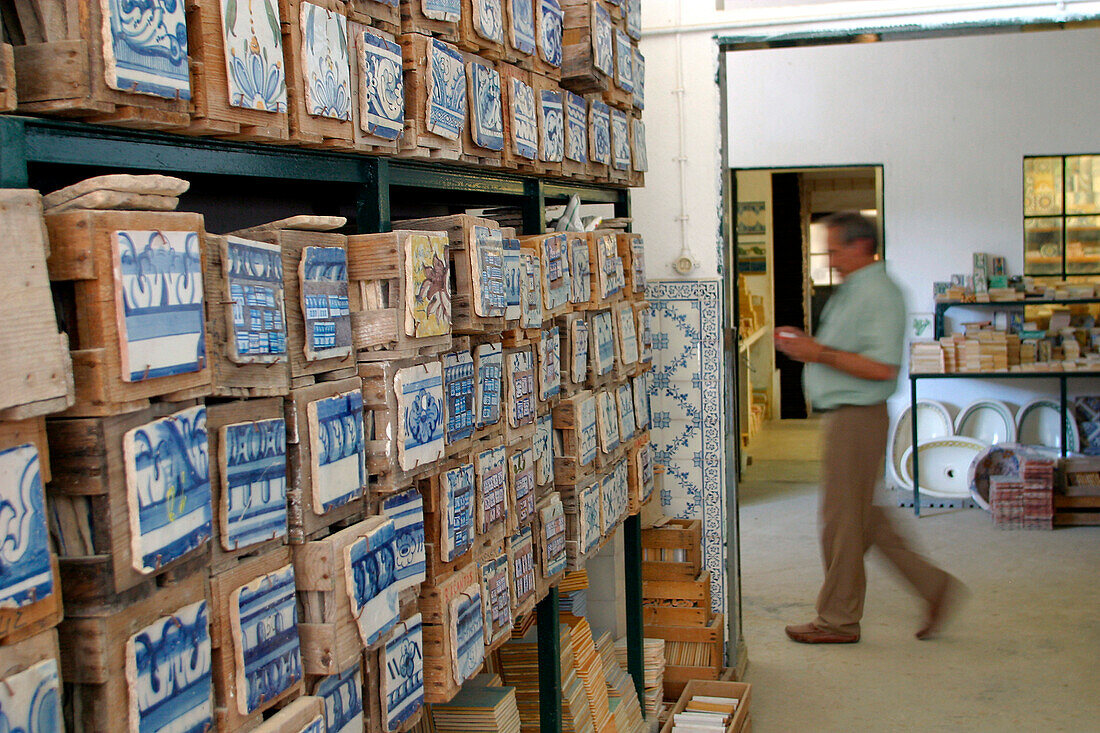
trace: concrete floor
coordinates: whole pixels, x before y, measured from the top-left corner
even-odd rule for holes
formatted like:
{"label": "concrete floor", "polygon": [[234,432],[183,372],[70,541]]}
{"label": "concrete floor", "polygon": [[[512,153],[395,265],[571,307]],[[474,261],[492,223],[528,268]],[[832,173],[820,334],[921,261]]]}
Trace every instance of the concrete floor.
{"label": "concrete floor", "polygon": [[[919,548],[967,584],[971,596],[944,633],[935,640],[917,641],[914,636],[924,609],[872,550],[868,560],[868,593],[860,643],[852,645],[801,645],[787,640],[782,627],[811,620],[822,574],[818,550],[816,486],[803,478],[812,469],[817,428],[812,421],[773,423],[753,446],[756,456],[741,485],[742,581],[743,625],[749,660],[747,680],[755,685],[751,705],[755,733],[817,731],[1100,731],[1100,526],[1044,531],[995,531],[987,513],[976,509],[943,512],[918,519],[908,510],[894,509],[894,519]],[[795,457],[787,473],[782,464]]]}

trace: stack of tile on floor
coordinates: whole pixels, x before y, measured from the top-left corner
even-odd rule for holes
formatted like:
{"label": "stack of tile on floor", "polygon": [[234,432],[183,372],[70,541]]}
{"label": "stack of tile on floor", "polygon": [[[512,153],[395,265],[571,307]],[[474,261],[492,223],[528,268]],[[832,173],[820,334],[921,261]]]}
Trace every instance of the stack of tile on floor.
{"label": "stack of tile on floor", "polygon": [[1054,506],[1053,501],[1054,460],[1045,458],[1025,458],[1020,477],[996,476],[990,478],[990,505],[995,527],[1005,529],[1051,529],[1053,525]]}
{"label": "stack of tile on floor", "polygon": [[[541,731],[539,700],[539,674],[537,642],[513,640],[501,646],[497,652],[498,668],[505,684],[516,688],[516,700],[523,733]],[[583,686],[576,673],[569,626],[562,625],[561,636],[562,733],[594,733],[589,709]]]}
{"label": "stack of tile on floor", "polygon": [[480,733],[521,733],[520,715],[517,708],[515,687],[501,687],[495,675],[479,675],[464,684],[450,702],[432,705],[432,713],[435,724],[435,733],[463,733],[467,731],[476,731]]}
{"label": "stack of tile on floor", "polygon": [[[664,690],[663,678],[665,666],[665,643],[664,639],[646,638],[644,642],[643,655],[645,674],[645,704],[646,718],[651,720],[656,718],[660,713],[663,706]],[[627,663],[628,656],[626,638],[615,641],[615,653],[619,665],[625,667]]]}
{"label": "stack of tile on floor", "polygon": [[[559,586],[560,598],[559,603],[559,613],[564,616],[583,617],[587,616],[587,590],[589,586],[586,570],[568,572]],[[567,623],[573,620],[567,617]]]}
{"label": "stack of tile on floor", "polygon": [[560,630],[561,640],[562,700],[562,733],[582,733],[595,732],[591,709],[589,705],[584,685],[577,673],[575,658],[572,642],[572,629],[563,623]]}
{"label": "stack of tile on floor", "polygon": [[582,618],[572,629],[571,639],[574,658],[574,666],[583,684],[591,713],[594,726],[597,733],[613,733],[615,726],[610,710],[602,660],[596,651],[588,620]]}
{"label": "stack of tile on floor", "polygon": [[609,705],[616,724],[617,733],[641,733],[645,727],[633,679],[624,667],[619,664],[616,658],[614,641],[610,632],[605,632],[598,639],[596,645],[603,663],[608,689]]}

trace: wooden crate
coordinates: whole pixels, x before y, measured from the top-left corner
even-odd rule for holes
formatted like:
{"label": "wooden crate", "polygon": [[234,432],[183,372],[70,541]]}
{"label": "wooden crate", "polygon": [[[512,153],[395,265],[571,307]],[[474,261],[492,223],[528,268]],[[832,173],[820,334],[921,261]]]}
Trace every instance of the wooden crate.
{"label": "wooden crate", "polygon": [[651,494],[653,490],[653,449],[648,431],[640,431],[635,437],[627,449],[628,475],[630,498],[629,511],[631,515],[639,513],[642,505]]}
{"label": "wooden crate", "polygon": [[505,37],[507,30],[504,24],[506,19],[504,7],[510,0],[462,0],[459,21],[459,36],[456,44],[463,49],[487,59],[498,61],[505,57]]}
{"label": "wooden crate", "polygon": [[539,137],[538,154],[535,166],[538,173],[545,176],[562,177],[566,130],[565,125],[564,93],[556,80],[538,73],[532,72],[529,78],[535,96]]}
{"label": "wooden crate", "polygon": [[17,102],[14,57],[12,45],[5,43],[0,43],[0,112],[8,112],[16,109]]}
{"label": "wooden crate", "polygon": [[502,157],[502,165],[506,168],[519,170],[519,172],[535,174],[539,172],[538,161],[538,139],[537,106],[530,82],[531,73],[506,63],[501,63],[499,67],[501,78],[502,109],[504,124],[504,147]]}
{"label": "wooden crate", "polygon": [[708,623],[711,613],[710,608],[663,606],[643,605],[643,624],[648,625],[697,626],[704,626]]}
{"label": "wooden crate", "polygon": [[[229,30],[221,11],[219,0],[186,0],[192,95],[190,102],[191,121],[185,131],[190,134],[214,135],[239,140],[285,143],[289,138],[288,119],[285,92],[282,96],[281,112],[278,94],[262,101],[264,108],[256,109],[256,97],[246,101],[247,107],[233,104],[226,56],[239,58],[239,73],[246,75],[248,81],[260,87],[266,86],[270,73],[284,74],[283,55],[271,60],[268,69],[253,64],[264,64],[263,55],[249,52],[249,37],[266,36],[270,27],[276,40],[281,34],[277,18],[271,23],[260,1],[239,5],[234,31],[238,47],[226,50],[226,36]],[[261,24],[263,32],[246,32],[250,24]],[[275,0],[267,0],[273,12],[279,12]],[[251,78],[255,68],[261,69],[259,78]]]}
{"label": "wooden crate", "polygon": [[304,386],[316,382],[316,375],[354,367],[356,362],[351,344],[339,344],[343,353],[327,357],[310,359],[307,354],[307,324],[303,307],[302,282],[303,258],[307,247],[339,248],[346,251],[346,236],[330,231],[344,225],[345,221],[342,217],[310,217],[306,216],[281,220],[234,232],[236,236],[277,245],[282,253],[283,287],[287,336],[286,343],[291,387]]}
{"label": "wooden crate", "polygon": [[401,14],[398,0],[345,0],[347,13],[350,20],[363,25],[370,26],[382,33],[397,36],[401,31]]}
{"label": "wooden crate", "polygon": [[[370,103],[371,92],[364,84],[365,79],[375,77],[374,69],[368,71],[364,66],[380,58],[374,54],[379,50],[378,43],[385,48],[380,59],[389,59],[402,68],[401,48],[396,41],[401,29],[387,30],[389,22],[373,20],[381,25],[373,26],[360,22],[367,17],[365,13],[353,11],[355,7],[375,6],[397,12],[397,8],[372,0],[348,0],[350,48],[353,55],[351,62],[351,103],[354,148],[358,151],[378,154],[393,155],[397,153],[404,130],[404,90],[403,71],[396,78],[401,99],[400,117],[393,119],[398,113],[392,110],[389,115],[371,116]],[[364,38],[374,36],[369,45]],[[371,50],[371,58],[367,58],[367,49]]]}
{"label": "wooden crate", "polygon": [[[324,512],[318,511],[323,501],[315,492],[325,478],[315,474],[319,447],[326,445],[326,438],[314,433],[314,429],[323,430],[316,415],[310,415],[310,405],[325,399],[360,391],[362,386],[358,376],[293,389],[285,401],[285,411],[287,446],[287,469],[288,541],[293,544],[302,543],[335,524],[358,521],[365,513],[365,498],[367,494],[366,475],[362,475],[363,482],[358,495]],[[363,440],[364,449],[368,442]]]}
{"label": "wooden crate", "polygon": [[[470,53],[463,54],[465,62],[468,107],[462,137],[462,162],[483,167],[501,167],[503,163],[503,149],[505,145],[503,111],[503,89],[498,62]],[[491,106],[491,100],[483,103],[476,102],[479,88],[492,88],[492,81],[496,81],[496,94],[495,111],[499,116],[499,137],[488,130],[478,132],[477,127],[481,106]]]}
{"label": "wooden crate", "polygon": [[749,709],[752,687],[750,683],[699,679],[688,681],[684,684],[677,703],[670,711],[668,719],[662,728],[660,733],[672,733],[674,716],[683,711],[695,695],[733,698],[739,701],[726,733],[749,733],[751,726]]}
{"label": "wooden crate", "polygon": [[[503,305],[495,306],[493,300],[502,301],[504,292],[503,275],[503,248],[491,243],[500,230],[495,221],[464,214],[401,221],[393,223],[395,227],[447,232],[450,244],[449,249],[452,278],[452,329],[454,333],[489,335],[502,333],[505,325]],[[486,246],[479,248],[480,235],[487,235],[489,240]]]}
{"label": "wooden crate", "polygon": [[587,129],[588,151],[587,173],[591,180],[606,182],[611,181],[612,171],[613,152],[611,132],[611,110],[602,100],[598,94],[591,94],[587,96],[588,106],[588,125]]}
{"label": "wooden crate", "polygon": [[563,47],[563,13],[561,4],[552,0],[546,2],[535,0],[536,29],[536,52],[533,59],[534,65],[532,70],[559,82],[562,77]]}
{"label": "wooden crate", "polygon": [[[104,31],[110,28],[110,19],[104,19],[100,2],[75,3],[64,0],[45,0],[21,5],[17,13],[27,44],[14,48],[19,112],[61,116],[140,129],[167,129],[186,128],[189,124],[189,97],[191,93],[186,65],[173,70],[174,78],[162,77],[159,91],[167,96],[121,91],[108,85],[106,73],[110,59],[106,59]],[[176,38],[171,29],[185,34],[184,10],[182,4],[160,18],[167,37]],[[123,79],[115,85],[131,87]],[[180,49],[185,59],[188,51]]]}
{"label": "wooden crate", "polygon": [[370,492],[373,497],[394,494],[411,487],[415,479],[435,471],[435,464],[431,463],[417,466],[407,470],[402,468],[398,452],[398,424],[400,420],[398,402],[394,387],[394,377],[398,371],[412,365],[412,360],[360,363],[359,370],[364,398],[365,442],[367,470],[370,475]]}
{"label": "wooden crate", "polygon": [[[61,564],[61,573],[66,601],[90,602],[119,595],[131,589],[155,585],[160,578],[169,579],[185,569],[187,561],[194,559],[205,565],[209,562],[210,542],[203,542],[174,560],[145,573],[135,569],[142,560],[133,554],[138,542],[132,533],[131,524],[136,520],[131,511],[124,456],[124,436],[129,431],[191,407],[195,404],[158,403],[142,410],[105,418],[50,419],[47,424],[53,475],[48,491]],[[193,469],[204,470],[203,463]]]}
{"label": "wooden crate", "polygon": [[[423,495],[424,507],[425,547],[427,584],[437,585],[456,571],[474,560],[474,550],[478,545],[475,535],[476,512],[474,503],[476,499],[476,481],[473,477],[472,457],[468,454],[456,456],[437,464],[437,470],[416,481]],[[470,466],[469,473],[471,480],[465,503],[469,517],[469,541],[461,553],[449,559],[445,551],[443,538],[448,531],[448,500],[445,496],[444,474],[465,465]]]}
{"label": "wooden crate", "polygon": [[[341,149],[353,149],[354,129],[351,116],[350,71],[350,59],[340,58],[345,54],[349,55],[353,45],[348,42],[346,21],[347,13],[345,3],[340,0],[279,0],[279,10],[282,20],[283,43],[286,75],[289,129],[291,141],[302,146]],[[343,44],[335,44],[342,50],[332,59],[338,71],[335,79],[336,89],[327,90],[331,97],[325,100],[312,101],[314,83],[310,81],[305,55],[307,51],[302,10],[307,2],[319,10],[329,11],[337,16],[336,24],[342,23],[344,37]],[[339,74],[348,72],[347,85],[340,90],[341,80]],[[331,110],[334,116],[314,114],[323,107]],[[316,31],[318,45],[325,42]]]}
{"label": "wooden crate", "polygon": [[425,700],[430,703],[448,702],[457,692],[463,680],[456,680],[452,662],[456,654],[451,641],[450,627],[454,622],[451,612],[451,602],[471,586],[481,584],[477,563],[470,563],[437,585],[423,585],[421,591],[420,604],[423,621]]}
{"label": "wooden crate", "polygon": [[[529,346],[504,350],[503,386],[502,397],[502,420],[504,424],[504,444],[511,445],[521,440],[533,439],[535,430],[534,419],[536,411],[536,382],[535,370],[537,366],[534,350]],[[530,370],[518,360],[529,359]]]}
{"label": "wooden crate", "polygon": [[559,329],[561,364],[561,399],[572,396],[585,388],[588,374],[588,356],[589,338],[586,318],[583,313],[569,313],[556,320]]}
{"label": "wooden crate", "polygon": [[570,267],[567,234],[559,232],[520,237],[521,248],[531,252],[540,260],[539,275],[544,327],[547,322],[571,312],[572,308],[570,301]]}
{"label": "wooden crate", "polygon": [[[535,65],[537,34],[535,4],[535,0],[501,0],[504,12],[504,48],[503,61],[527,70],[533,70]],[[526,16],[529,16],[529,28],[523,33],[521,17],[526,17],[517,14],[516,10],[521,8],[526,4]],[[517,21],[519,21],[521,30],[517,35]]]}
{"label": "wooden crate", "polygon": [[666,663],[663,680],[666,699],[678,696],[690,680],[718,680],[723,673],[724,661],[724,634],[725,630],[723,614],[715,614],[708,625],[703,627],[648,626],[643,629],[648,638],[662,638],[666,640],[666,659],[669,654],[669,644],[683,644],[692,648],[698,663],[682,664]]}
{"label": "wooden crate", "polygon": [[510,638],[513,624],[509,560],[504,539],[500,540],[482,549],[478,561],[478,572],[481,590],[483,617],[483,631],[486,657]]}
{"label": "wooden crate", "polygon": [[[56,282],[72,282],[71,290],[63,289],[61,312],[69,321],[76,395],[76,402],[65,414],[84,416],[106,415],[147,407],[151,397],[163,396],[169,399],[187,399],[208,394],[212,372],[205,357],[211,347],[203,324],[195,365],[158,365],[158,371],[192,368],[190,372],[150,376],[148,364],[144,373],[135,370],[141,357],[158,358],[159,348],[129,344],[130,360],[122,358],[126,316],[123,308],[125,281],[116,275],[126,245],[116,242],[117,232],[141,232],[168,240],[161,232],[181,232],[179,245],[198,258],[197,271],[201,274],[204,245],[203,216],[193,213],[79,210],[45,215],[51,253],[47,261],[50,278]],[[192,232],[196,238],[193,245],[189,240]],[[181,305],[182,310],[195,306]]]}
{"label": "wooden crate", "polygon": [[595,419],[596,402],[595,394],[588,390],[583,390],[570,397],[563,398],[557,406],[553,408],[553,427],[559,439],[555,441],[555,451],[554,470],[556,484],[575,485],[588,478],[595,470],[595,460],[598,449],[597,427],[595,421],[586,422],[582,415],[591,411],[591,416]]}
{"label": "wooden crate", "polygon": [[624,264],[618,253],[617,236],[615,232],[610,230],[600,230],[587,233],[589,253],[591,294],[590,299],[593,308],[608,308],[613,303],[622,299],[625,286],[625,269]]}
{"label": "wooden crate", "polygon": [[616,233],[616,243],[618,255],[621,259],[624,278],[624,295],[631,299],[644,299],[646,285],[645,246],[641,235],[634,233]]}
{"label": "wooden crate", "polygon": [[304,731],[319,730],[324,729],[326,717],[324,699],[320,697],[310,696],[302,696],[290,702],[254,729],[254,733],[300,733]]}
{"label": "wooden crate", "polygon": [[629,37],[623,29],[617,25],[612,29],[613,63],[613,69],[608,87],[602,93],[603,100],[611,107],[625,111],[631,111],[633,107],[633,47]]}
{"label": "wooden crate", "polygon": [[[446,237],[439,232],[410,230],[400,230],[387,233],[352,235],[347,238],[349,289],[353,345],[360,361],[436,356],[451,347],[449,262]],[[431,269],[414,264],[414,250],[428,241],[443,250],[443,258],[433,263]],[[422,326],[412,319],[416,302],[430,299],[435,305],[434,315],[424,315],[436,323]],[[417,336],[417,330],[446,332],[432,335]]]}
{"label": "wooden crate", "polygon": [[[462,57],[459,49],[441,40],[419,33],[409,33],[409,26],[404,26],[405,32],[400,37],[404,68],[405,112],[405,130],[399,144],[399,156],[430,160],[459,160],[462,154],[462,142],[461,127],[465,125],[465,118],[454,132],[453,138],[432,131],[429,127],[431,111],[430,97],[433,74],[430,54],[437,53]],[[417,5],[423,0],[402,0],[402,11],[406,6],[406,2]],[[465,83],[463,79],[463,92],[465,95]]]}
{"label": "wooden crate", "polygon": [[710,590],[710,571],[703,570],[693,579],[688,580],[684,579],[643,580],[643,597],[645,605],[667,606],[672,605],[683,608],[689,605],[696,608],[709,609],[711,605]]}
{"label": "wooden crate", "polygon": [[413,33],[436,37],[446,42],[455,43],[460,39],[459,20],[459,14],[431,11],[431,17],[425,11],[426,0],[400,0],[401,24],[403,33]]}
{"label": "wooden crate", "polygon": [[613,49],[609,48],[605,54],[599,54],[597,48],[601,42],[600,33],[608,33],[606,42],[613,45],[613,27],[611,23],[609,6],[600,0],[563,0],[562,7],[564,14],[563,41],[563,56],[561,82],[562,86],[578,94],[598,93],[608,89],[614,72],[613,63]]}
{"label": "wooden crate", "polygon": [[[132,692],[136,687],[127,675],[127,645],[130,639],[154,623],[167,617],[180,623],[176,615],[181,609],[209,598],[205,573],[198,573],[170,585],[157,589],[132,603],[85,606],[69,605],[64,621],[58,627],[59,643],[66,652],[61,658],[61,677],[65,684],[67,722],[71,729],[102,732],[130,729]],[[207,617],[213,619],[212,605],[208,601]],[[211,641],[217,627],[211,625]]]}

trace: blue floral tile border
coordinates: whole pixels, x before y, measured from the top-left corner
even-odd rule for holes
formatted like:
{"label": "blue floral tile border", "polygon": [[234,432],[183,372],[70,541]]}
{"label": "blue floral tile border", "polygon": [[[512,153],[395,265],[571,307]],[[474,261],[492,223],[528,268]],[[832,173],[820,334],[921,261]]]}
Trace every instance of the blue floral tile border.
{"label": "blue floral tile border", "polygon": [[711,574],[712,608],[724,613],[726,604],[724,453],[722,435],[723,378],[721,328],[721,282],[717,280],[649,280],[646,295],[653,311],[654,367],[650,374],[652,435],[656,461],[668,467],[660,498],[667,514],[681,518],[703,519],[703,564]]}

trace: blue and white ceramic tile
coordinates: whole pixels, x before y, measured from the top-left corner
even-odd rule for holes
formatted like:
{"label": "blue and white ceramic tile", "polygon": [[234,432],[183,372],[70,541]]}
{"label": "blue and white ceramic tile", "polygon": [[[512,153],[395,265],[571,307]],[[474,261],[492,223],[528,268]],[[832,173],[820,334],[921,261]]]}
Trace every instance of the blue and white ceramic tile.
{"label": "blue and white ceramic tile", "polygon": [[566,130],[564,152],[564,158],[577,162],[587,163],[588,157],[588,103],[584,98],[569,91],[564,91],[563,96],[566,121]]}
{"label": "blue and white ceramic tile", "polygon": [[480,286],[474,291],[474,311],[476,315],[484,317],[499,317],[505,315],[507,302],[504,279],[504,263],[503,234],[500,229],[477,225],[472,228],[471,234],[474,257],[472,269]]}
{"label": "blue and white ceramic tile", "polygon": [[597,410],[597,422],[600,440],[600,448],[603,453],[610,454],[618,447],[620,440],[618,425],[618,412],[616,404],[616,398],[612,391],[599,391],[596,396]]}
{"label": "blue and white ceramic tile", "polygon": [[138,382],[163,376],[201,371],[205,364],[205,329],[201,250],[199,234],[194,231],[115,231],[113,238],[117,299],[122,305],[122,312],[118,314],[122,377],[126,382]]}
{"label": "blue and white ceramic tile", "polygon": [[128,431],[124,436],[123,444],[133,568],[142,573],[151,573],[207,543],[212,533],[208,442],[205,406],[199,405],[156,420]]}
{"label": "blue and white ceramic tile", "polygon": [[646,142],[646,132],[645,123],[639,119],[634,119],[630,122],[632,123],[631,148],[632,166],[635,171],[642,172],[648,171],[648,162]]}
{"label": "blue and white ceramic tile", "polygon": [[445,437],[448,444],[468,438],[474,430],[475,407],[474,364],[470,352],[466,350],[444,354],[442,358],[446,414]]}
{"label": "blue and white ceramic tile", "polygon": [[383,513],[394,521],[395,539],[395,579],[396,587],[399,592],[408,587],[418,586],[426,578],[425,534],[423,502],[420,492],[415,488],[385,499],[383,503]]}
{"label": "blue and white ceramic tile", "polygon": [[126,674],[131,687],[130,702],[130,730],[141,732],[189,733],[211,729],[213,725],[211,640],[209,630],[209,615],[207,602],[202,600],[181,608],[171,615],[160,618],[128,639],[125,651]]}
{"label": "blue and white ceramic tile", "polygon": [[63,724],[59,673],[57,660],[51,658],[40,661],[17,673],[0,679],[0,730],[16,733],[61,733],[65,730]]}
{"label": "blue and white ceramic tile", "polygon": [[521,252],[521,264],[523,272],[523,278],[521,292],[521,328],[537,328],[541,326],[543,319],[542,299],[541,294],[541,259],[527,250]]}
{"label": "blue and white ceramic tile", "polygon": [[0,451],[0,608],[21,608],[51,595],[54,588],[45,507],[45,502],[38,449],[30,443]]}
{"label": "blue and white ceramic tile", "polygon": [[545,402],[556,396],[560,393],[561,376],[560,329],[556,326],[550,329],[542,331],[538,347],[539,400]]}
{"label": "blue and white ceramic tile", "polygon": [[[648,377],[652,397],[651,420],[655,462],[669,466],[661,501],[668,514],[684,518],[702,518],[704,533],[704,563],[712,575],[712,605],[717,610],[725,607],[725,559],[721,539],[724,533],[724,457],[721,405],[722,369],[720,281],[714,280],[651,280],[647,286],[647,298],[653,310],[653,368]],[[673,413],[685,417],[673,421]]]}
{"label": "blue and white ceramic tile", "polygon": [[638,359],[638,343],[634,318],[634,310],[630,302],[619,306],[616,321],[618,334],[619,356],[624,364],[630,365],[636,363]]}
{"label": "blue and white ceramic tile", "polygon": [[626,0],[626,29],[629,36],[635,40],[639,40],[641,36],[641,0]]}
{"label": "blue and white ceramic tile", "polygon": [[650,425],[650,397],[648,383],[648,373],[644,373],[633,379],[634,409],[636,420],[636,424],[639,431],[645,431]]}
{"label": "blue and white ceramic tile", "polygon": [[554,478],[553,461],[553,437],[552,414],[548,412],[539,416],[536,422],[536,430],[533,445],[533,457],[535,464],[535,481],[538,486],[546,486],[553,483]]}
{"label": "blue and white ceramic tile", "polygon": [[236,589],[230,597],[230,622],[234,645],[238,710],[243,715],[250,714],[298,683],[302,674],[293,565],[288,565]]}
{"label": "blue and white ceramic tile", "polygon": [[542,544],[544,551],[542,555],[542,568],[544,577],[551,577],[564,569],[567,563],[566,540],[567,526],[564,514],[564,509],[559,496],[556,492],[551,495],[550,503],[541,509],[540,521],[543,533]]}
{"label": "blue and white ceramic tile", "polygon": [[519,530],[508,539],[508,556],[510,561],[509,574],[509,582],[512,595],[513,607],[517,606],[527,600],[535,591],[535,560],[533,532],[532,527],[528,526]]}
{"label": "blue and white ceramic tile", "polygon": [[480,427],[497,424],[500,418],[500,409],[503,380],[503,357],[502,346],[499,342],[479,345],[475,350],[474,359],[476,377],[475,392],[476,425]]}
{"label": "blue and white ceramic tile", "polygon": [[404,722],[412,718],[424,704],[422,615],[418,613],[400,624],[386,644],[382,656],[381,698],[384,730],[390,733],[398,730]]}
{"label": "blue and white ceramic tile", "polygon": [[521,262],[520,243],[519,239],[503,237],[504,265],[503,270],[506,301],[505,320],[515,321],[521,317],[521,293],[523,284],[524,272]]}
{"label": "blue and white ceramic tile", "polygon": [[451,601],[450,610],[451,615],[449,631],[452,643],[453,663],[456,681],[461,682],[475,675],[484,660],[484,651],[482,601],[480,582],[469,585],[462,593]]}
{"label": "blue and white ceramic tile", "polygon": [[356,621],[362,643],[367,647],[372,646],[397,623],[399,612],[399,604],[396,580],[396,539],[395,526],[393,520],[387,520],[345,547],[345,584],[351,607],[351,611]]}
{"label": "blue and white ceramic tile", "polygon": [[535,0],[537,8],[537,44],[539,56],[546,63],[555,67],[560,67],[562,63],[563,10],[558,0]]}
{"label": "blue and white ceramic tile", "polygon": [[595,3],[593,10],[593,31],[591,40],[593,47],[593,63],[595,68],[610,76],[614,73],[614,27],[609,13],[601,4]]}
{"label": "blue and white ceramic tile", "polygon": [[567,341],[570,348],[569,354],[564,355],[567,360],[569,381],[574,384],[580,384],[585,381],[588,369],[589,333],[587,324],[581,317],[569,322],[568,328],[570,329]]}
{"label": "blue and white ceramic tile", "polygon": [[533,519],[535,507],[535,470],[533,450],[529,446],[518,450],[510,449],[508,455],[508,467],[509,491],[514,509],[514,525],[519,526],[526,525]]}
{"label": "blue and white ceramic tile", "polygon": [[103,47],[106,82],[111,89],[173,99],[190,100],[190,86],[187,30],[184,5],[176,0],[148,0],[139,4],[125,0],[100,0],[100,6],[104,19],[103,29],[104,35]]}
{"label": "blue and white ceramic tile", "polygon": [[350,74],[350,60],[348,44],[347,19],[343,14],[329,10],[309,2],[302,2],[300,8],[301,51],[305,85],[305,95],[306,111],[312,115],[347,121],[351,119]]}
{"label": "blue and white ceramic tile", "polygon": [[653,318],[652,313],[652,309],[648,304],[639,310],[637,320],[639,344],[639,357],[642,362],[647,363],[651,362],[653,357],[653,331],[652,324]]}
{"label": "blue and white ceramic tile", "polygon": [[588,134],[590,146],[590,157],[593,162],[603,164],[611,164],[610,114],[609,107],[601,101],[593,99],[589,104]]}
{"label": "blue and white ceramic tile", "polygon": [[625,286],[625,277],[623,261],[618,252],[616,238],[613,233],[605,233],[597,237],[596,247],[597,251],[597,270],[600,298],[609,298]]}
{"label": "blue and white ceramic tile", "polygon": [[615,84],[621,89],[629,93],[633,93],[633,50],[629,36],[623,30],[615,28],[615,56],[616,60],[615,71]]}
{"label": "blue and white ceramic tile", "polygon": [[591,275],[589,253],[587,239],[583,234],[567,233],[570,265],[570,303],[587,303],[590,297]]}
{"label": "blue and white ceramic tile", "polygon": [[510,96],[511,130],[513,141],[513,152],[520,157],[532,160],[536,158],[538,147],[538,135],[537,116],[535,96],[532,87],[521,80],[516,78],[510,78]]}
{"label": "blue and white ceramic tile", "polygon": [[478,519],[477,523],[479,535],[487,532],[495,523],[504,521],[508,516],[507,487],[506,450],[502,445],[476,454],[475,461],[477,508]]}
{"label": "blue and white ceramic tile", "polygon": [[530,348],[522,348],[505,355],[505,373],[508,422],[511,427],[516,428],[529,424],[533,421],[535,384],[534,365]]}
{"label": "blue and white ceramic tile", "polygon": [[613,155],[613,167],[617,170],[629,170],[631,165],[629,130],[628,119],[625,113],[616,109],[610,110],[611,118],[611,132]]}
{"label": "blue and white ceramic tile", "polygon": [[654,476],[653,453],[652,445],[649,441],[640,446],[637,452],[635,468],[642,484],[642,499],[643,501],[649,498],[654,487]]}
{"label": "blue and white ceramic tile", "polygon": [[580,444],[580,462],[582,466],[587,465],[595,459],[598,448],[598,406],[596,397],[592,396],[580,402],[578,409],[578,429]]}
{"label": "blue and white ceramic tile", "polygon": [[639,109],[644,109],[645,105],[645,62],[644,57],[636,47],[633,52],[633,67],[632,71],[633,89],[633,105]]}
{"label": "blue and white ceramic tile", "polygon": [[303,249],[300,273],[301,305],[305,323],[305,358],[309,361],[348,356],[352,353],[351,338],[351,324],[348,293],[347,255],[344,248],[308,246]]}
{"label": "blue and white ceramic tile", "polygon": [[362,390],[354,390],[307,404],[311,461],[312,504],[314,513],[319,515],[346,504],[362,496],[366,482]]}
{"label": "blue and white ceramic tile", "polygon": [[284,418],[277,418],[226,425],[219,430],[221,464],[222,506],[219,510],[221,545],[228,552],[276,538],[287,536],[286,486],[286,431]]}
{"label": "blue and white ceramic tile", "polygon": [[613,324],[613,317],[610,311],[600,311],[592,315],[590,327],[593,342],[589,350],[589,354],[595,374],[601,376],[610,372],[614,368],[615,348],[615,338]]}
{"label": "blue and white ceramic tile", "polygon": [[601,482],[597,479],[582,488],[580,495],[583,546],[585,552],[595,547],[599,542],[603,534],[601,486]]}
{"label": "blue and white ceramic tile", "polygon": [[322,676],[316,685],[313,694],[323,700],[325,729],[322,733],[364,733],[363,685],[360,661],[358,657],[353,665],[339,674]]}
{"label": "blue and white ceramic tile", "polygon": [[502,0],[472,0],[473,18],[473,27],[476,34],[486,40],[497,43],[503,43],[504,37],[504,22]]}
{"label": "blue and white ceramic tile", "polygon": [[539,0],[505,0],[511,3],[511,9],[510,43],[515,50],[525,54],[535,54],[535,21],[534,4]]}
{"label": "blue and white ceramic tile", "polygon": [[296,733],[327,733],[326,721],[323,714],[319,714],[305,723],[305,725]]}
{"label": "blue and white ceramic tile", "polygon": [[547,162],[560,162],[564,156],[564,116],[561,92],[552,90],[539,90],[539,105],[540,159]]}
{"label": "blue and white ceramic tile", "polygon": [[473,463],[465,463],[441,474],[440,489],[445,525],[442,538],[441,556],[445,562],[449,562],[466,553],[472,545],[475,533],[475,469]]}
{"label": "blue and white ceramic tile", "polygon": [[622,516],[622,510],[619,506],[616,475],[613,471],[603,475],[600,480],[600,493],[602,502],[601,513],[602,528],[601,533],[605,536],[609,535],[617,522]]}
{"label": "blue and white ceramic tile", "polygon": [[499,72],[490,66],[479,62],[470,62],[467,71],[470,86],[471,132],[473,142],[480,147],[490,150],[503,151],[504,137],[500,76]]}
{"label": "blue and white ceramic tile", "polygon": [[545,276],[542,284],[544,310],[553,310],[568,303],[571,290],[571,277],[567,235],[563,232],[542,237],[539,243],[539,252]]}
{"label": "blue and white ceramic tile", "polygon": [[404,99],[403,64],[401,47],[391,39],[383,37],[369,30],[365,30],[358,34],[357,42],[359,82],[360,128],[364,133],[388,140],[396,140],[402,135],[404,124]]}
{"label": "blue and white ceramic tile", "polygon": [[480,570],[483,605],[483,629],[486,646],[491,644],[509,631],[512,625],[511,602],[511,594],[509,582],[509,571],[507,554],[481,562]]}
{"label": "blue and white ceramic tile", "polygon": [[618,386],[616,393],[616,399],[619,417],[619,429],[621,441],[626,442],[633,438],[636,426],[636,417],[634,411],[633,391],[629,383]]}
{"label": "blue and white ceramic tile", "polygon": [[277,0],[253,0],[247,3],[239,3],[234,0],[220,0],[229,102],[232,106],[271,112],[287,112],[287,96],[279,9]]}
{"label": "blue and white ceramic tile", "polygon": [[448,44],[433,38],[428,52],[429,76],[429,104],[427,126],[429,131],[447,139],[456,140],[461,136],[465,122],[467,106],[467,90],[464,61],[459,51]]}
{"label": "blue and white ceramic tile", "polygon": [[412,2],[420,2],[422,11],[425,17],[435,20],[439,20],[449,22],[458,22],[461,14],[461,0],[412,0]]}
{"label": "blue and white ceramic tile", "polygon": [[398,452],[401,468],[407,470],[436,461],[443,456],[445,451],[444,434],[444,402],[442,368],[440,362],[434,361],[398,370],[394,378],[394,388],[397,394],[398,418]]}
{"label": "blue and white ceramic tile", "polygon": [[223,269],[229,297],[228,311],[230,315],[228,353],[228,358],[235,363],[261,363],[286,362],[287,356],[282,260],[279,245],[252,241],[228,235],[225,239],[225,250],[223,254]]}

